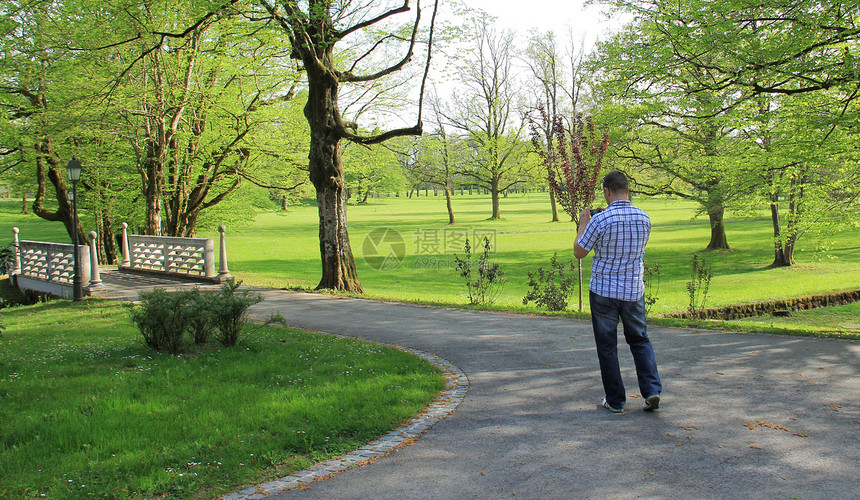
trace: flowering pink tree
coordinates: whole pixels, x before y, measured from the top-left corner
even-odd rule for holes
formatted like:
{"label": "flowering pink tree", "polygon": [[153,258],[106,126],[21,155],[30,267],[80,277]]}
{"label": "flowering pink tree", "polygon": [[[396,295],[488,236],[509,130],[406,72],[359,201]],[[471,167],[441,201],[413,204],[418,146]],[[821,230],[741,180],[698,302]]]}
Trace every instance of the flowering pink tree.
{"label": "flowering pink tree", "polygon": [[[541,158],[547,171],[547,180],[558,202],[571,217],[571,220],[578,224],[580,212],[585,208],[591,206],[594,201],[603,158],[609,144],[608,132],[604,131],[601,137],[597,138],[597,133],[591,117],[583,118],[582,114],[577,114],[572,121],[570,129],[566,129],[564,119],[557,115],[550,118],[540,107],[541,124],[531,123],[531,136],[535,151]],[[579,288],[579,310],[582,311],[582,269],[580,260],[578,264]],[[542,139],[540,130],[549,131]]]}

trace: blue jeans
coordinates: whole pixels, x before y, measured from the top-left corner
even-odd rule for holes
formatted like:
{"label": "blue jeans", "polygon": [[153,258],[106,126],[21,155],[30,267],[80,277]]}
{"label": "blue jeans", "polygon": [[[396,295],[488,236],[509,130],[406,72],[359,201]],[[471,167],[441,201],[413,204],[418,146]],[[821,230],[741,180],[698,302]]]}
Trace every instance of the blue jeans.
{"label": "blue jeans", "polygon": [[646,332],[646,318],[644,298],[634,302],[608,298],[590,292],[590,302],[593,328],[603,384],[607,401],[613,408],[624,408],[626,397],[618,360],[617,347],[617,326],[620,318],[623,325],[623,333],[633,356],[640,391],[643,398],[661,394],[662,389],[653,348]]}

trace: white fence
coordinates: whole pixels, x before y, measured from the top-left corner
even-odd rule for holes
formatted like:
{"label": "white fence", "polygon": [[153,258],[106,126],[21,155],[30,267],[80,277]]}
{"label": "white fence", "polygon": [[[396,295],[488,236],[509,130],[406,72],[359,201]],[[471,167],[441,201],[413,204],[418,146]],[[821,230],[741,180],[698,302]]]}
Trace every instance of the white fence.
{"label": "white fence", "polygon": [[[17,287],[64,297],[72,296],[74,276],[74,245],[24,240],[17,239],[19,230],[16,226],[13,230],[14,261],[10,274]],[[78,245],[82,286],[95,287],[100,285],[97,271],[93,272],[93,265],[98,266],[97,262],[93,264],[94,257],[88,245]]]}
{"label": "white fence", "polygon": [[[162,274],[219,282],[231,278],[227,265],[225,234],[225,226],[219,226],[220,238],[220,259],[219,272],[215,272],[213,239],[196,238],[162,237],[127,234],[127,224],[123,222],[122,263],[117,267],[122,271]],[[73,296],[74,276],[74,246],[70,244],[19,240],[19,228],[13,227],[14,260],[9,275],[19,288],[65,297]],[[85,294],[91,295],[94,289],[103,287],[100,276],[95,231],[91,231],[89,245],[78,245],[82,286]]]}
{"label": "white fence", "polygon": [[225,239],[225,226],[219,226],[221,248],[219,273],[215,273],[214,241],[207,238],[191,238],[137,235],[128,235],[128,223],[123,223],[122,260],[119,270],[136,271],[175,275],[217,281],[222,281],[231,277],[227,265]]}
{"label": "white fence", "polygon": [[205,277],[214,277],[214,247],[212,239],[194,238],[174,238],[139,235],[129,235],[128,240],[130,251],[129,266],[122,266],[132,270],[142,270]]}

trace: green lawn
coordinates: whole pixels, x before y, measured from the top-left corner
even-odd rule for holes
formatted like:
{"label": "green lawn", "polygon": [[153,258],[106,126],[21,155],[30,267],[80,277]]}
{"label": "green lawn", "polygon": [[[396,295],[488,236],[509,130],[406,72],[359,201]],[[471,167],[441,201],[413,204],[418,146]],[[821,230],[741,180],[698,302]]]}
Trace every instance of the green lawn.
{"label": "green lawn", "polygon": [[439,369],[412,355],[397,350],[360,341],[281,328],[260,328],[235,348],[211,346],[176,357],[146,348],[139,333],[131,324],[126,306],[111,302],[88,300],[81,303],[59,301],[2,310],[2,322],[7,328],[0,345],[0,497],[97,498],[199,498],[222,494],[279,477],[353,450],[397,427],[427,407],[445,384]]}
{"label": "green lawn", "polygon": [[[121,305],[102,301],[58,301],[3,310],[0,322],[9,329],[0,342],[0,496],[97,497],[210,496],[277,477],[362,445],[424,408],[443,385],[440,373],[409,355],[360,342],[281,329],[265,329],[237,349],[211,349],[178,357],[157,354],[144,347]],[[454,268],[453,254],[462,255],[463,236],[490,235],[496,260],[509,278],[494,308],[535,313],[535,306],[523,306],[528,271],[547,266],[553,253],[571,259],[575,229],[570,222],[550,223],[545,195],[513,195],[502,200],[503,221],[488,220],[489,199],[480,195],[454,198],[456,226],[448,226],[443,197],[374,199],[368,205],[350,206],[350,233],[362,283],[369,296],[383,299],[466,306],[465,286]],[[860,281],[860,255],[856,231],[837,235],[828,253],[817,252],[814,240],[801,240],[796,268],[771,269],[770,223],[766,217],[728,221],[730,251],[700,252],[708,240],[707,220],[695,217],[695,207],[679,200],[642,199],[635,201],[652,215],[653,229],[645,260],[663,269],[655,313],[686,309],[691,256],[697,252],[714,266],[709,306],[766,300],[857,288]],[[318,219],[315,206],[295,205],[286,212],[265,212],[242,228],[227,228],[230,271],[246,283],[278,287],[314,288],[319,279]],[[860,304],[795,313],[791,318],[763,317],[731,322],[656,321],[672,325],[860,338]],[[22,240],[68,241],[61,225],[18,213],[18,202],[1,201],[0,231],[20,227]],[[214,227],[200,236],[218,238]],[[576,316],[575,298],[567,314]]]}
{"label": "green lawn", "polygon": [[[455,196],[453,202],[457,225],[448,225],[443,196],[372,198],[369,204],[349,206],[349,228],[361,282],[368,296],[381,299],[461,306],[468,302],[463,281],[454,268],[454,253],[462,257],[464,235],[474,240],[484,234],[491,236],[494,252],[492,259],[500,265],[508,280],[493,308],[524,312],[537,312],[533,304],[523,307],[522,300],[528,289],[528,272],[547,265],[556,251],[562,259],[571,259],[575,228],[571,222],[551,222],[546,193],[516,194],[502,199],[502,220],[490,220],[489,196]],[[811,237],[800,240],[797,255],[798,265],[791,268],[772,268],[771,223],[765,211],[754,218],[728,217],[727,232],[731,251],[702,251],[709,238],[708,218],[696,215],[695,205],[679,200],[660,198],[640,198],[634,201],[651,215],[653,230],[646,252],[646,263],[662,268],[658,297],[651,316],[687,309],[690,300],[686,289],[692,255],[697,252],[712,265],[714,276],[706,306],[716,306],[785,298],[860,287],[860,240],[856,230],[836,235],[828,252],[818,251],[819,242]],[[227,239],[230,272],[246,283],[281,288],[315,288],[320,276],[317,209],[311,203],[296,203],[287,211],[262,212],[244,228],[228,228]],[[13,214],[19,205],[10,201],[1,204],[0,223],[22,227],[22,238],[33,239],[24,230],[46,235],[45,225],[54,228],[54,238],[66,239],[61,225]],[[201,236],[218,238],[215,227],[201,231]],[[584,259],[584,280],[587,285],[591,257]],[[574,296],[566,314],[576,314],[578,300]],[[392,235],[401,238],[403,249],[386,239]],[[380,266],[391,249],[397,258]],[[860,318],[846,322],[846,326],[860,324]]]}
{"label": "green lawn", "polygon": [[[522,299],[527,291],[528,271],[547,266],[554,251],[562,258],[571,259],[575,228],[571,222],[551,222],[544,194],[512,195],[502,200],[502,220],[489,220],[489,198],[482,196],[454,196],[456,225],[448,226],[443,197],[373,199],[369,204],[349,206],[349,223],[352,246],[356,257],[360,279],[368,296],[385,299],[450,305],[468,303],[464,284],[454,268],[453,254],[463,256],[462,235],[489,234],[494,245],[493,259],[505,271],[508,281],[494,307],[523,312],[536,312],[534,305],[522,306]],[[764,213],[759,218],[728,221],[727,230],[731,251],[702,251],[710,237],[707,218],[695,216],[695,206],[683,201],[656,198],[635,200],[652,216],[652,236],[646,251],[646,262],[662,269],[657,303],[652,310],[652,315],[686,309],[690,300],[685,286],[690,277],[690,261],[695,252],[712,264],[714,276],[706,305],[713,306],[769,300],[860,287],[860,240],[855,232],[836,235],[832,249],[825,254],[816,250],[816,241],[801,239],[797,255],[798,265],[792,268],[769,268],[772,258],[770,221]],[[230,271],[248,283],[277,287],[313,288],[319,280],[318,218],[314,206],[295,206],[288,211],[261,213],[250,227],[228,232]],[[385,252],[386,246],[369,246],[365,240],[381,228],[391,228],[401,236],[406,248],[401,265],[394,270],[379,269],[378,260],[366,259],[364,254]],[[586,284],[590,268],[590,257],[584,260]],[[575,297],[568,309],[577,310]]]}

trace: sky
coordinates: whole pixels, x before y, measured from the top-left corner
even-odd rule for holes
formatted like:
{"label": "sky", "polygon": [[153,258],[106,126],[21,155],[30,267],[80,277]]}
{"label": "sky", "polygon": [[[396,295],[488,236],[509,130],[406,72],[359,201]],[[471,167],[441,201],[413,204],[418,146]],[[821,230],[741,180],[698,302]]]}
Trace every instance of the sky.
{"label": "sky", "polygon": [[605,38],[606,33],[613,29],[618,23],[607,19],[601,14],[599,6],[584,7],[585,0],[463,0],[468,6],[480,9],[497,18],[497,26],[516,30],[520,36],[525,36],[530,29],[536,28],[542,31],[553,30],[561,41],[565,38],[570,28],[575,40],[585,39],[587,47],[591,46],[598,37]]}
{"label": "sky", "polygon": [[[607,19],[599,6],[584,7],[585,0],[442,0],[443,17],[454,11],[450,4],[461,1],[473,9],[481,9],[495,18],[495,28],[500,29],[511,29],[516,31],[520,44],[524,44],[530,30],[537,29],[542,32],[553,31],[561,48],[567,50],[570,39],[587,54],[598,39],[606,39],[611,32],[618,29],[622,23],[617,19]],[[439,52],[434,55],[434,70],[431,74],[431,81],[435,89],[444,100],[457,91],[456,83],[452,80],[450,74],[444,76],[445,56]],[[392,116],[378,117],[381,122],[397,122],[399,126],[406,126],[412,116],[405,117],[398,112]]]}

